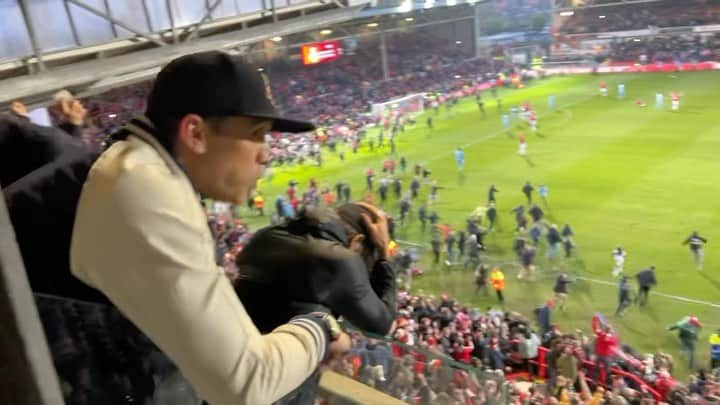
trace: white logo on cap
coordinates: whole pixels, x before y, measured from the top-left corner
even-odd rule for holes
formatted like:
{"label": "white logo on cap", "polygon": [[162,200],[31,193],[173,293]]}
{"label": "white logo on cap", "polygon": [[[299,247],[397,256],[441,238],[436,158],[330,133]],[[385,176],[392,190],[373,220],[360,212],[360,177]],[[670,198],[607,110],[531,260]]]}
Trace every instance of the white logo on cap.
{"label": "white logo on cap", "polygon": [[272,105],[274,106],[274,100],[272,95],[272,91],[270,85],[269,79],[267,75],[265,73],[261,72],[260,74],[264,82],[265,88],[265,95]]}

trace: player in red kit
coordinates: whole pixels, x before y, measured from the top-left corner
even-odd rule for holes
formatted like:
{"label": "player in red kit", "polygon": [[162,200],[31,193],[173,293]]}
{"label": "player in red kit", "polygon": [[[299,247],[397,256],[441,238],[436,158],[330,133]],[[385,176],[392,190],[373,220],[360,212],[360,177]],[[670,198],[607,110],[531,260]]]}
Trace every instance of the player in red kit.
{"label": "player in red kit", "polygon": [[518,137],[519,145],[518,150],[518,154],[521,156],[525,156],[527,152],[527,139],[525,133],[520,133]]}
{"label": "player in red kit", "polygon": [[297,189],[296,190],[296,185],[294,181],[291,181],[287,190],[286,189],[286,193],[287,195],[289,200],[293,200],[295,198]]}
{"label": "player in red kit", "polygon": [[680,94],[676,92],[672,92],[671,95],[671,107],[673,111],[677,111],[679,110]]}
{"label": "player in red kit", "polygon": [[607,96],[607,85],[605,81],[601,81],[600,86],[600,92],[602,96]]}
{"label": "player in red kit", "polygon": [[531,106],[529,102],[527,101],[526,101],[522,104],[521,108],[522,114],[522,118],[523,120],[528,121],[529,115],[531,111]]}
{"label": "player in red kit", "polygon": [[531,129],[534,132],[536,132],[537,128],[537,114],[535,111],[531,111],[529,117],[529,121]]}

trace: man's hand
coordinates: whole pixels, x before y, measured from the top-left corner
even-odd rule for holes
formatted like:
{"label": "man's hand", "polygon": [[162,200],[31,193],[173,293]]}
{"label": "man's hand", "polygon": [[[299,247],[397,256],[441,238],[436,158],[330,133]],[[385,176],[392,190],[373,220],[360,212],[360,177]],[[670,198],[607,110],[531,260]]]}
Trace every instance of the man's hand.
{"label": "man's hand", "polygon": [[84,121],[87,111],[79,100],[62,99],[60,102],[60,108],[64,118],[66,121],[74,125],[79,126],[83,125]]}
{"label": "man's hand", "polygon": [[338,360],[344,357],[348,353],[351,348],[352,343],[350,337],[346,332],[342,332],[336,340],[332,341],[329,348],[330,354],[327,359],[324,363],[328,363],[334,360]]}
{"label": "man's hand", "polygon": [[363,221],[367,230],[369,239],[378,252],[380,260],[387,260],[388,256],[389,234],[388,229],[387,220],[384,214],[379,213],[375,207],[369,204],[362,202],[355,203],[372,212],[372,217],[364,213],[362,214]]}
{"label": "man's hand", "polygon": [[23,117],[27,117],[28,113],[26,107],[22,102],[18,101],[13,101],[11,105],[11,110],[16,114]]}

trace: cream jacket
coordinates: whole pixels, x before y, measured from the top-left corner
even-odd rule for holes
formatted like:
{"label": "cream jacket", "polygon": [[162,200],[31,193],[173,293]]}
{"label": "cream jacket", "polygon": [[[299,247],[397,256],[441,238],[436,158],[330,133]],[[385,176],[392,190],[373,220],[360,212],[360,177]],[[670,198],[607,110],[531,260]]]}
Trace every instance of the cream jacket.
{"label": "cream jacket", "polygon": [[168,153],[144,128],[152,128],[146,118],[141,117],[127,127],[133,133],[124,141],[117,142],[96,161],[84,186],[78,207],[71,247],[71,267],[74,275],[102,292],[173,360],[195,388],[211,405],[270,404],[297,387],[317,368],[327,349],[327,333],[320,324],[308,318],[299,318],[264,336],[258,332],[222,271],[216,266],[214,258],[214,241],[197,195],[188,178]]}

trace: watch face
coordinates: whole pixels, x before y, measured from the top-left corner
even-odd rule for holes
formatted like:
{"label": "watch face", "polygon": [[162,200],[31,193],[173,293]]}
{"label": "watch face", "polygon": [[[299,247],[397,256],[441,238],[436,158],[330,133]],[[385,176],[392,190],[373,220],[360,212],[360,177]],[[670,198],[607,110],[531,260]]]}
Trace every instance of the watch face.
{"label": "watch face", "polygon": [[333,339],[337,339],[340,335],[342,332],[342,330],[338,322],[334,317],[330,315],[326,315],[326,320],[328,324],[331,335]]}
{"label": "watch face", "polygon": [[323,320],[326,324],[330,333],[332,339],[334,340],[338,338],[342,332],[340,325],[336,318],[329,314],[322,312],[314,312],[310,315],[312,315]]}

